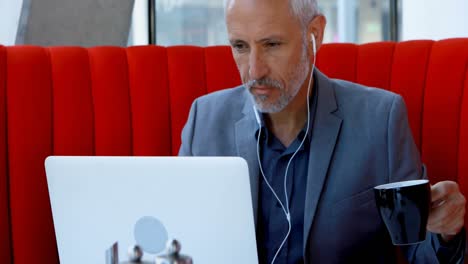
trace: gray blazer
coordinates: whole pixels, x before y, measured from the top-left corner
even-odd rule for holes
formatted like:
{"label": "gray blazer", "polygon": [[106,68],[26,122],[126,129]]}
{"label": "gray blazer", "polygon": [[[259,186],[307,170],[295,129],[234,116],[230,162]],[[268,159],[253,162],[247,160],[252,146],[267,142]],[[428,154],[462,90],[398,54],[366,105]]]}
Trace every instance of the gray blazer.
{"label": "gray blazer", "polygon": [[[316,69],[315,76],[318,100],[312,135],[310,150],[304,220],[304,254],[306,263],[350,263],[355,260],[359,263],[395,263],[395,250],[377,211],[374,200],[373,186],[385,183],[422,177],[422,166],[417,148],[414,143],[408,122],[406,109],[403,99],[398,95],[381,89],[364,87],[350,82],[330,79]],[[182,143],[179,156],[241,156],[248,162],[250,176],[255,219],[257,218],[259,175],[259,169],[256,154],[256,144],[255,131],[258,125],[253,110],[253,105],[247,90],[243,86],[217,92],[199,98],[193,103],[188,120],[182,132]],[[438,263],[431,240],[436,239],[434,234],[428,234],[428,239],[423,243],[416,246],[408,246],[401,248],[411,263]]]}

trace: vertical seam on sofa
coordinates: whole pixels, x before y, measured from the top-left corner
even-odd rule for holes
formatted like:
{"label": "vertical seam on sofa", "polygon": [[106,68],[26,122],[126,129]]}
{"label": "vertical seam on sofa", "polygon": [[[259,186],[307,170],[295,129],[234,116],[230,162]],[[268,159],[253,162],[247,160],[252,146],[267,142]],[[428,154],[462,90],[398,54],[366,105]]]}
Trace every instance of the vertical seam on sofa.
{"label": "vertical seam on sofa", "polygon": [[204,94],[207,94],[210,90],[208,88],[208,75],[207,60],[207,53],[208,49],[207,47],[203,47],[203,55],[204,73],[204,84],[205,82],[204,89]]}
{"label": "vertical seam on sofa", "polygon": [[169,126],[169,137],[170,147],[168,155],[172,155],[172,147],[173,137],[172,132],[173,134],[172,127],[172,116],[171,105],[172,107],[171,100],[170,77],[169,68],[168,50],[166,47],[160,46],[164,51],[165,60],[166,80],[166,85],[165,87],[167,94],[168,109],[167,110]]}
{"label": "vertical seam on sofa", "polygon": [[124,47],[126,48],[122,48],[125,54],[126,73],[127,79],[127,86],[129,109],[128,108],[129,114],[130,135],[130,155],[133,156],[135,152],[134,147],[134,134],[133,114],[132,97],[131,88],[132,90],[130,79],[130,69],[128,59],[128,47]]}
{"label": "vertical seam on sofa", "polygon": [[392,43],[394,43],[391,56],[390,73],[390,77],[388,85],[388,89],[389,91],[393,91],[392,87],[393,81],[393,71],[395,60],[395,51],[397,47],[398,43],[394,42]]}
{"label": "vertical seam on sofa", "polygon": [[5,159],[6,183],[5,181],[6,187],[6,192],[7,214],[7,225],[9,229],[8,234],[9,245],[10,259],[10,263],[14,263],[13,237],[13,232],[11,214],[11,202],[10,179],[9,150],[8,131],[8,101],[7,97],[8,93],[7,94],[8,86],[8,54],[6,46],[5,49],[5,70],[4,75],[5,73],[4,85],[5,89],[4,92],[5,104],[4,108],[5,118],[5,155],[6,161]]}
{"label": "vertical seam on sofa", "polygon": [[172,93],[170,76],[171,76],[169,64],[169,48],[167,47],[163,47],[165,51],[166,57],[166,64],[167,76],[168,102],[168,106],[169,122],[170,138],[169,140],[170,144],[169,155],[172,156],[173,150],[173,136],[174,130],[173,132],[172,104]]}
{"label": "vertical seam on sofa", "polygon": [[423,150],[424,138],[424,124],[425,110],[425,106],[426,90],[428,74],[430,66],[433,49],[436,42],[434,42],[436,41],[432,42],[430,47],[428,50],[428,54],[425,65],[426,65],[423,82],[422,92],[420,122],[420,137],[419,135],[420,141],[420,153],[422,159],[424,156]]}
{"label": "vertical seam on sofa", "polygon": [[92,72],[91,67],[92,67],[91,63],[91,59],[90,55],[89,48],[83,48],[87,55],[88,67],[88,74],[89,90],[89,94],[91,99],[91,103],[92,123],[92,152],[92,156],[95,156],[97,152],[96,149],[96,127],[95,106],[95,101],[93,91],[93,87]]}
{"label": "vertical seam on sofa", "polygon": [[457,127],[457,137],[456,160],[457,164],[456,169],[456,180],[458,183],[459,175],[460,153],[461,130],[462,126],[461,123],[463,115],[463,110],[464,96],[466,91],[465,90],[465,84],[468,80],[467,75],[468,77],[468,51],[465,57],[465,66],[464,75],[462,79],[462,88],[461,95],[459,101],[459,115]]}
{"label": "vertical seam on sofa", "polygon": [[355,54],[355,59],[354,74],[354,78],[353,82],[354,82],[358,83],[358,67],[359,55],[361,47],[361,45],[354,44],[355,46],[354,52]]}
{"label": "vertical seam on sofa", "polygon": [[[208,86],[207,71],[206,54],[207,49],[206,47],[202,47],[203,51],[203,62],[202,60],[204,72],[203,75],[203,81],[204,83],[202,89],[202,95],[206,94],[208,93],[208,89],[207,84]],[[199,94],[198,98],[200,96]]]}
{"label": "vertical seam on sofa", "polygon": [[50,94],[51,103],[50,107],[51,111],[51,136],[50,134],[51,140],[51,154],[53,155],[55,154],[54,143],[54,131],[55,125],[54,104],[54,90],[55,84],[54,86],[53,72],[53,68],[51,56],[50,48],[43,48],[45,51],[48,59],[50,79]]}

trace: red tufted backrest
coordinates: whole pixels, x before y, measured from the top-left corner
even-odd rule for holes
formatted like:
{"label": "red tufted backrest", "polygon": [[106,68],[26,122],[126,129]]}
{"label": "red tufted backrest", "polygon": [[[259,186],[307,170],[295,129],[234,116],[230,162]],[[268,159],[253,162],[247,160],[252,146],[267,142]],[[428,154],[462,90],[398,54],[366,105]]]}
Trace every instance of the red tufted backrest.
{"label": "red tufted backrest", "polygon": [[[57,263],[58,261],[44,169],[44,159],[49,155],[176,155],[180,144],[180,132],[186,120],[191,103],[196,97],[210,92],[240,84],[239,76],[229,48],[225,46],[203,48],[190,46],[163,47],[147,46],[125,48],[109,47],[84,48],[78,47],[57,47],[49,48],[29,46],[0,47],[0,258],[3,263]],[[459,181],[464,192],[468,194],[468,91],[468,67],[468,39],[452,39],[440,41],[414,41],[397,43],[385,42],[360,45],[348,44],[327,44],[321,47],[317,60],[317,67],[331,77],[340,78],[386,89],[402,94],[407,103],[411,128],[432,182],[448,179]]]}

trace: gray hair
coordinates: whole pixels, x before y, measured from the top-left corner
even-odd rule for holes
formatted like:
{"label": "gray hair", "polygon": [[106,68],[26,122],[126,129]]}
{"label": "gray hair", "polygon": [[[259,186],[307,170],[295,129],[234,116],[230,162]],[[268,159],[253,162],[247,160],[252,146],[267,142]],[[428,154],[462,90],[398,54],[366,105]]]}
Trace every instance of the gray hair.
{"label": "gray hair", "polygon": [[[303,27],[306,27],[309,23],[315,16],[319,14],[318,3],[317,5],[317,0],[288,0],[289,2],[291,14],[298,19]],[[225,10],[226,10],[228,3],[232,1],[233,0],[224,0],[224,4]]]}
{"label": "gray hair", "polygon": [[315,16],[319,14],[317,0],[290,0],[289,2],[292,15],[298,18],[303,27],[306,27]]}

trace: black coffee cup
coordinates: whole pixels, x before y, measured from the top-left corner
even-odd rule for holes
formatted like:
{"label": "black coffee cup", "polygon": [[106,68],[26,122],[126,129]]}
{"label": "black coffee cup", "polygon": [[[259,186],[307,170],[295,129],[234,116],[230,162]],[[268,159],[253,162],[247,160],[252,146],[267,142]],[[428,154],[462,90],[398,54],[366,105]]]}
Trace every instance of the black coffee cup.
{"label": "black coffee cup", "polygon": [[422,180],[416,180],[397,182],[381,185],[374,187],[374,191],[378,210],[382,219],[385,224],[394,245],[402,245],[415,244],[424,241],[426,237],[426,228],[428,220],[429,212],[431,205],[431,192],[429,180]]}

